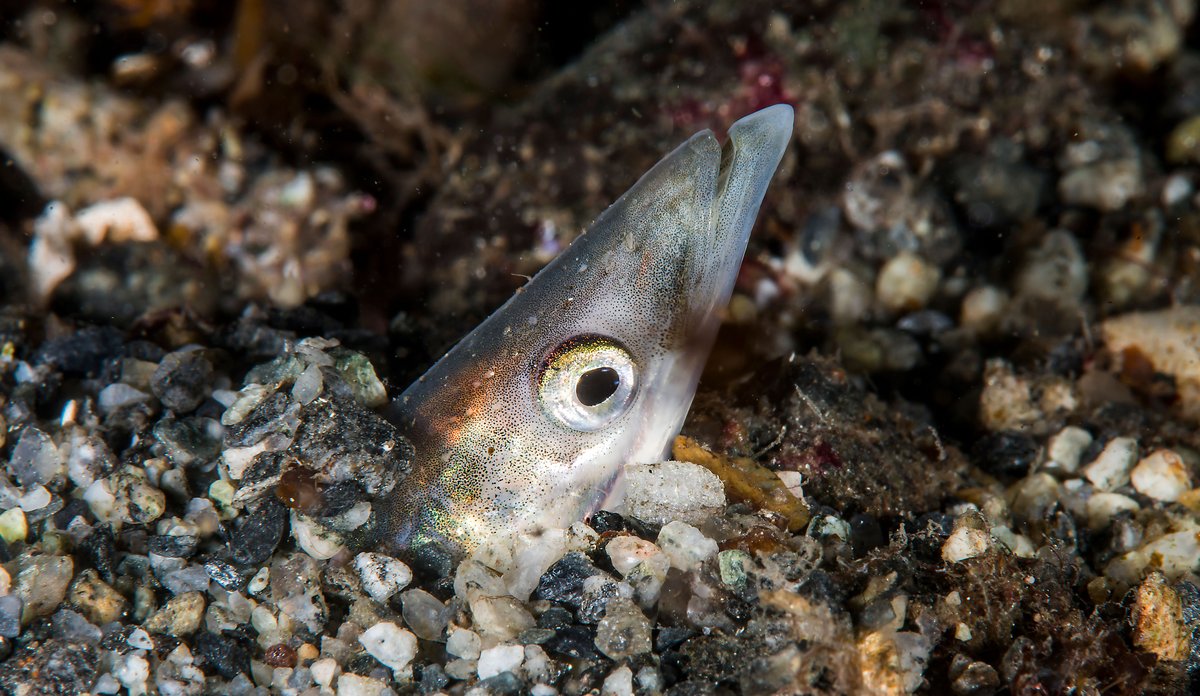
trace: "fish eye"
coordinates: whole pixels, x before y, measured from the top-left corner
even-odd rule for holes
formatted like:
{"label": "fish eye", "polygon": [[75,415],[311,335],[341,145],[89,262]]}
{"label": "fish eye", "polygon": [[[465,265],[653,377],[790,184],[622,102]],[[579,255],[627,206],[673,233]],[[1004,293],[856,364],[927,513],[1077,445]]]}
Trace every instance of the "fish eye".
{"label": "fish eye", "polygon": [[636,365],[627,349],[613,338],[596,335],[581,335],[569,339],[552,350],[544,362],[538,380],[538,398],[545,412],[563,425],[577,431],[592,432],[610,423],[626,412],[635,394],[637,373]]}

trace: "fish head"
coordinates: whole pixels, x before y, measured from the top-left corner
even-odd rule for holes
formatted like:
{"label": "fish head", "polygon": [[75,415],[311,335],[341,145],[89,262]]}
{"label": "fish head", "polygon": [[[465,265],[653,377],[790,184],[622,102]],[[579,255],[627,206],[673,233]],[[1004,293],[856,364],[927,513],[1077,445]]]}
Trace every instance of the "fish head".
{"label": "fish head", "polygon": [[580,236],[392,403],[389,415],[411,440],[416,452],[411,473],[381,506],[379,527],[385,544],[402,549],[436,543],[462,553],[497,533],[531,532],[569,526],[619,496],[623,465],[661,460],[684,421],[731,292],[761,200],[792,133],[791,107],[778,104],[735,122],[724,145],[708,130],[696,134],[654,166]]}

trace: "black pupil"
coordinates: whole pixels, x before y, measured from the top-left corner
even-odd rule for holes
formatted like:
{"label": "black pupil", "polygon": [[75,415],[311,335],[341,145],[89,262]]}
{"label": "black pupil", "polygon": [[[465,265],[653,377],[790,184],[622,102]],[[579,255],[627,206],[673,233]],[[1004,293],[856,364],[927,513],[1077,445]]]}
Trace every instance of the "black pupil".
{"label": "black pupil", "polygon": [[594,406],[604,402],[615,393],[620,384],[620,377],[617,371],[608,367],[600,367],[586,372],[581,375],[576,387],[576,394],[579,401],[586,406]]}

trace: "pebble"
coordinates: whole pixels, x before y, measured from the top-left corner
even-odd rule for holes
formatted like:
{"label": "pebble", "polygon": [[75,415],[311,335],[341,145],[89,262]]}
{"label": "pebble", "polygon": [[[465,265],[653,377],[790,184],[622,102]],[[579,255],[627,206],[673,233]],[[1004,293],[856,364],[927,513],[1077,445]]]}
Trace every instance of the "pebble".
{"label": "pebble", "polygon": [[876,282],[876,298],[880,305],[891,312],[910,312],[924,308],[932,298],[937,289],[940,279],[940,270],[917,255],[911,252],[904,251],[889,259],[880,270]]}
{"label": "pebble", "polygon": [[580,605],[576,612],[579,623],[593,624],[598,622],[604,615],[610,601],[618,597],[630,598],[635,594],[631,585],[623,582],[617,582],[606,575],[596,575],[586,579],[583,584]]}
{"label": "pebble", "polygon": [[8,595],[0,596],[0,636],[7,638],[14,638],[19,635],[21,626],[22,600],[17,596],[10,594]]}
{"label": "pebble", "polygon": [[558,529],[550,529],[537,534],[522,534],[513,540],[512,567],[503,574],[502,581],[509,594],[524,601],[529,598],[540,582],[540,578],[551,566],[565,555],[568,549],[568,536],[566,530]]}
{"label": "pebble", "polygon": [[354,566],[360,579],[364,591],[377,602],[384,603],[393,595],[400,591],[412,581],[413,575],[409,567],[399,560],[382,554],[371,552],[363,552],[354,557]]}
{"label": "pebble", "polygon": [[612,538],[604,548],[615,570],[623,576],[627,575],[639,564],[646,562],[661,566],[664,574],[670,565],[670,560],[657,545],[652,542],[630,535],[623,535]]}
{"label": "pebble", "polygon": [[397,673],[403,674],[409,667],[417,652],[418,642],[415,635],[391,622],[385,621],[371,626],[359,636],[358,641],[371,656]]}
{"label": "pebble", "polygon": [[581,601],[583,584],[586,579],[601,573],[583,553],[571,552],[555,563],[542,575],[533,595],[535,599],[555,601],[577,609]]}
{"label": "pebble", "polygon": [[1144,651],[1155,654],[1160,660],[1173,661],[1184,661],[1190,653],[1192,630],[1184,621],[1182,603],[1179,595],[1165,580],[1161,573],[1153,572],[1137,588],[1131,612],[1133,626],[1132,639],[1135,646]]}
{"label": "pebble", "polygon": [[627,666],[621,666],[610,673],[605,679],[601,686],[601,696],[633,696],[633,671]]}
{"label": "pebble", "polygon": [[1050,438],[1047,445],[1046,460],[1042,466],[1051,473],[1071,475],[1078,470],[1082,454],[1093,442],[1092,436],[1087,430],[1074,426],[1067,426]]}
{"label": "pebble", "polygon": [[42,509],[48,506],[52,500],[51,494],[44,486],[38,485],[19,498],[18,503],[19,507],[26,513],[34,512]]}
{"label": "pebble", "polygon": [[523,603],[507,595],[491,596],[473,592],[468,603],[475,627],[483,636],[496,641],[512,640],[524,631],[535,626],[536,622]]}
{"label": "pebble", "polygon": [[21,622],[26,624],[35,618],[51,614],[65,599],[73,574],[74,564],[71,557],[43,555],[33,556],[24,555],[16,561],[18,570],[16,575],[12,594],[20,599],[22,604]]}
{"label": "pebble", "polygon": [[449,654],[467,660],[477,660],[480,655],[482,642],[478,634],[471,630],[455,626],[451,628],[446,644],[446,649]]}
{"label": "pebble", "polygon": [[112,673],[123,686],[128,690],[129,696],[140,696],[147,693],[147,682],[150,675],[149,662],[142,656],[135,652],[127,654],[118,660],[112,669]]}
{"label": "pebble", "polygon": [[327,689],[331,687],[341,670],[339,665],[336,660],[328,657],[324,657],[314,661],[310,666],[310,670],[315,683],[323,688]]}
{"label": "pebble", "polygon": [[1075,236],[1064,230],[1053,230],[1047,234],[1038,247],[1029,251],[1015,281],[1016,293],[1020,297],[1044,300],[1058,304],[1078,302],[1088,288],[1088,270],[1087,263],[1079,243]]}
{"label": "pebble", "polygon": [[652,625],[632,600],[620,597],[608,600],[603,618],[598,622],[595,642],[597,649],[615,661],[651,652],[651,641]]}
{"label": "pebble", "polygon": [[1137,441],[1127,437],[1118,437],[1109,441],[1099,455],[1082,469],[1084,476],[1100,491],[1111,491],[1129,483],[1131,470],[1137,459]]}
{"label": "pebble", "polygon": [[8,545],[25,540],[29,531],[26,517],[23,510],[19,507],[14,507],[0,514],[0,536]]}
{"label": "pebble", "polygon": [[275,497],[266,497],[249,506],[245,513],[239,517],[231,535],[229,547],[232,559],[235,563],[248,566],[259,565],[267,561],[282,539],[287,527],[288,515],[284,506]]}
{"label": "pebble", "polygon": [[500,645],[481,651],[478,659],[477,672],[478,676],[481,680],[490,678],[505,672],[515,673],[520,667],[524,660],[525,652],[524,647],[519,645]]}
{"label": "pebble", "polygon": [[1135,312],[1110,318],[1101,324],[1101,333],[1109,351],[1117,356],[1133,349],[1150,362],[1155,371],[1172,376],[1176,381],[1180,410],[1192,419],[1200,419],[1200,305],[1178,305],[1165,310],[1146,312]]}
{"label": "pebble", "polygon": [[133,466],[127,466],[108,480],[108,487],[114,498],[113,511],[120,521],[132,524],[146,524],[158,519],[166,510],[166,495],[151,484],[144,470]]}
{"label": "pebble", "polygon": [[1108,492],[1098,492],[1089,497],[1086,504],[1086,512],[1089,529],[1094,530],[1103,529],[1110,525],[1113,518],[1121,512],[1134,512],[1140,509],[1140,505],[1130,497],[1121,494]]}
{"label": "pebble", "polygon": [[663,526],[657,538],[657,544],[667,556],[672,566],[686,571],[696,567],[705,560],[715,555],[719,549],[717,543],[703,534],[697,528],[683,522],[675,521]]}
{"label": "pebble", "polygon": [[320,395],[323,388],[323,379],[320,366],[313,364],[307,367],[294,382],[291,394],[294,400],[303,405],[307,405]]}
{"label": "pebble", "polygon": [[128,609],[127,599],[105,582],[93,568],[87,568],[76,577],[69,590],[69,601],[81,611],[93,623],[101,626],[120,619]]}
{"label": "pebble", "polygon": [[58,448],[48,434],[36,427],[26,427],[22,431],[9,458],[7,469],[21,486],[28,487],[49,484],[64,473],[64,463]]}
{"label": "pebble", "polygon": [[383,696],[393,693],[384,681],[347,672],[340,675],[337,679],[337,696]]}
{"label": "pebble", "polygon": [[185,349],[170,353],[163,358],[151,377],[150,386],[152,392],[166,408],[179,413],[194,411],[209,395],[212,387],[213,369],[212,365],[204,356],[203,351],[192,349]]}
{"label": "pebble", "polygon": [[243,674],[250,672],[251,666],[250,655],[235,639],[205,631],[198,634],[194,641],[194,649],[196,656],[202,658],[208,665],[213,670],[226,679],[233,679]]}
{"label": "pebble", "polygon": [[1140,460],[1134,467],[1130,475],[1132,486],[1140,493],[1153,499],[1168,502],[1178,501],[1183,493],[1191,488],[1187,469],[1179,455],[1174,451],[1167,449],[1158,449]]}
{"label": "pebble", "polygon": [[942,546],[941,553],[942,559],[949,563],[957,563],[986,553],[991,547],[992,543],[990,534],[985,531],[976,529],[966,526],[959,526],[947,539]]}
{"label": "pebble", "polygon": [[317,560],[327,560],[332,558],[344,549],[344,541],[338,533],[316,522],[307,516],[292,509],[291,514],[291,528],[293,536],[298,544],[308,555]]}
{"label": "pebble", "polygon": [[447,607],[439,600],[427,591],[419,589],[411,589],[401,593],[402,609],[402,615],[405,622],[420,639],[435,641],[441,638],[449,619],[449,613]]}
{"label": "pebble", "polygon": [[180,594],[172,598],[161,608],[146,620],[142,627],[148,632],[154,634],[163,634],[179,637],[189,636],[199,630],[204,616],[205,604],[205,596],[199,590]]}
{"label": "pebble", "polygon": [[97,398],[101,411],[105,413],[112,413],[127,408],[148,402],[151,397],[146,393],[126,384],[118,382],[110,385],[100,391]]}
{"label": "pebble", "polygon": [[666,461],[661,463],[629,465],[625,468],[626,493],[625,506],[629,515],[654,525],[663,525],[675,519],[697,525],[723,509],[726,503],[723,483],[718,476],[702,466],[690,462]]}
{"label": "pebble", "polygon": [[986,285],[972,289],[963,299],[960,309],[959,322],[963,327],[982,334],[990,333],[1000,325],[1005,313],[1009,300],[1008,294],[1003,290],[994,286]]}

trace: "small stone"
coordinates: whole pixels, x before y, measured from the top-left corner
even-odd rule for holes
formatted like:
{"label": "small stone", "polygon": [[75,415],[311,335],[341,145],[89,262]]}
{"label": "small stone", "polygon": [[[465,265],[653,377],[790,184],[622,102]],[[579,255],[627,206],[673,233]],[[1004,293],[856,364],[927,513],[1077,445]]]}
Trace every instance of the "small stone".
{"label": "small stone", "polygon": [[960,323],[963,327],[982,334],[989,333],[998,327],[1002,320],[1009,301],[1008,294],[1001,289],[988,285],[972,289],[963,299],[960,310]]}
{"label": "small stone", "polygon": [[1171,502],[1179,500],[1180,496],[1190,488],[1190,483],[1187,469],[1181,458],[1176,452],[1166,449],[1159,449],[1140,460],[1131,472],[1131,481],[1134,488],[1140,493],[1156,500]]}
{"label": "small stone", "polygon": [[97,399],[100,410],[104,413],[110,413],[142,404],[150,401],[150,395],[131,386],[123,383],[117,382],[106,387],[99,392]]}
{"label": "small stone", "polygon": [[914,253],[904,251],[889,259],[880,270],[876,282],[876,298],[883,307],[892,312],[909,312],[921,309],[926,306],[936,291],[940,280],[940,270]]}
{"label": "small stone", "polygon": [[0,514],[0,537],[8,544],[26,540],[29,531],[26,517],[23,510],[17,506]]}
{"label": "small stone", "polygon": [[533,594],[534,599],[554,601],[576,609],[581,601],[583,583],[587,578],[601,573],[582,553],[572,552],[553,564],[542,576]]}
{"label": "small stone", "polygon": [[119,620],[129,608],[126,598],[102,580],[96,570],[89,568],[82,571],[72,584],[69,593],[70,601],[93,623],[101,626]]}
{"label": "small stone", "polygon": [[113,667],[112,672],[117,679],[128,691],[131,696],[140,696],[147,693],[147,684],[150,674],[149,662],[142,656],[137,653],[129,653],[120,658]]}
{"label": "small stone", "polygon": [[1074,474],[1078,469],[1082,453],[1091,445],[1093,438],[1089,432],[1076,426],[1069,426],[1062,429],[1049,440],[1047,448],[1047,460],[1042,466],[1051,473]]}
{"label": "small stone", "polygon": [[613,566],[622,576],[627,576],[639,563],[648,562],[662,565],[664,574],[670,565],[670,559],[653,543],[631,535],[622,535],[611,539],[605,547],[606,552]]}
{"label": "small stone", "polygon": [[411,589],[401,593],[402,609],[402,615],[405,622],[419,638],[431,641],[439,640],[447,625],[449,618],[447,607],[439,600],[431,594],[422,589]]}
{"label": "small stone", "polygon": [[297,651],[284,643],[280,643],[269,647],[264,651],[263,662],[274,667],[294,668],[298,661]]}
{"label": "small stone", "polygon": [[607,604],[604,616],[598,623],[595,642],[598,649],[612,660],[619,660],[651,652],[651,624],[632,600],[618,597],[610,600]]}
{"label": "small stone", "polygon": [[525,650],[521,645],[501,645],[481,651],[476,671],[480,679],[488,679],[504,672],[516,672],[524,660]]}
{"label": "small stone", "polygon": [[536,622],[522,602],[510,596],[489,596],[474,592],[468,601],[475,628],[483,635],[495,641],[505,641],[512,640],[524,631],[535,626]]}
{"label": "small stone", "polygon": [[314,364],[308,366],[295,381],[291,393],[294,400],[303,405],[307,405],[320,395],[323,388],[323,377],[319,366]]}
{"label": "small stone", "polygon": [[347,672],[337,677],[337,696],[382,696],[392,692],[384,681]]}
{"label": "small stone", "polygon": [[165,407],[180,414],[195,410],[211,394],[213,367],[200,350],[185,349],[168,354],[164,357],[151,377],[151,390]]}
{"label": "small stone", "polygon": [[444,668],[446,674],[452,679],[464,681],[477,677],[477,660],[456,659],[447,662]]}
{"label": "small stone", "polygon": [[241,674],[246,674],[250,672],[250,655],[239,643],[231,638],[205,631],[197,635],[194,642],[194,649],[196,656],[201,658],[213,670],[226,679],[233,679]]}
{"label": "small stone", "polygon": [[341,670],[336,660],[328,657],[315,660],[310,666],[310,670],[315,683],[322,688],[330,688],[334,681],[337,677]]}
{"label": "small stone", "polygon": [[605,679],[601,687],[601,696],[633,696],[633,671],[627,666],[621,666],[609,674]]}
{"label": "small stone", "polygon": [[697,525],[725,507],[726,501],[723,483],[717,475],[700,465],[688,462],[666,461],[661,463],[628,465],[625,469],[626,491],[625,505],[629,515],[654,525],[663,525],[675,519]]}
{"label": "small stone", "polygon": [[1169,661],[1183,661],[1189,656],[1192,630],[1184,621],[1182,604],[1179,594],[1166,583],[1162,574],[1156,572],[1151,574],[1138,586],[1132,611],[1133,626],[1132,643],[1142,650],[1155,654],[1159,659]]}
{"label": "small stone", "polygon": [[58,448],[48,434],[38,428],[26,427],[21,433],[9,459],[8,470],[21,486],[28,487],[49,484],[64,473],[65,466]]}
{"label": "small stone", "polygon": [[19,498],[18,503],[19,507],[24,511],[28,513],[43,509],[51,503],[52,499],[51,493],[43,486],[38,485]]}
{"label": "small stone", "polygon": [[373,366],[367,358],[360,353],[349,351],[339,351],[334,368],[350,388],[356,400],[368,408],[379,408],[388,402],[386,389],[379,379]]}
{"label": "small stone", "polygon": [[17,562],[18,571],[12,593],[21,600],[23,609],[21,620],[24,625],[36,618],[52,614],[64,600],[73,575],[74,564],[71,557],[39,555],[37,556],[22,556]]}
{"label": "small stone", "polygon": [[708,558],[714,556],[718,550],[718,545],[693,526],[679,521],[674,521],[666,525],[661,529],[656,543],[667,556],[673,567],[686,571],[695,568]]}
{"label": "small stone", "polygon": [[1097,458],[1083,468],[1083,474],[1100,491],[1111,491],[1129,483],[1130,471],[1137,460],[1137,441],[1127,437],[1118,437],[1108,442]]}
{"label": "small stone", "polygon": [[415,635],[391,622],[379,622],[365,631],[358,638],[359,642],[370,655],[397,673],[403,673],[408,669],[417,652],[418,642]]}
{"label": "small stone", "polygon": [[14,594],[0,596],[0,636],[7,638],[16,638],[20,633],[21,626],[22,600]]}
{"label": "small stone", "polygon": [[308,555],[317,560],[328,560],[338,554],[344,547],[344,539],[336,532],[323,526],[307,516],[292,509],[291,514],[291,528],[293,536],[298,544]]}
{"label": "small stone", "polygon": [[748,579],[746,568],[752,564],[752,557],[745,551],[738,549],[732,549],[718,553],[718,563],[721,580],[726,585],[737,588],[745,587]]}
{"label": "small stone", "polygon": [[195,554],[198,544],[197,537],[189,535],[152,535],[147,540],[147,548],[150,553],[160,556],[172,558],[188,558]]}
{"label": "small stone", "polygon": [[258,565],[267,561],[278,545],[287,529],[288,515],[283,505],[273,497],[264,497],[250,506],[238,519],[230,541],[230,549],[232,560],[236,563],[249,566]]}
{"label": "small stone", "polygon": [[958,696],[982,696],[995,693],[1000,684],[1000,678],[994,667],[982,661],[973,661],[962,668],[961,672],[952,675],[951,689]]}
{"label": "small stone", "polygon": [[604,615],[610,601],[618,597],[629,598],[635,595],[632,586],[624,582],[617,582],[608,576],[602,574],[587,578],[583,584],[580,604],[576,613],[579,622],[585,624],[593,624],[598,622]]}
{"label": "small stone", "polygon": [[481,638],[473,631],[455,626],[451,629],[447,639],[446,648],[448,654],[468,660],[477,660],[481,651]]}
{"label": "small stone", "polygon": [[103,636],[100,628],[90,622],[82,615],[70,609],[63,608],[56,612],[51,618],[51,626],[55,637],[63,640],[93,644],[99,644]]}
{"label": "small stone", "polygon": [[135,649],[142,650],[151,650],[155,647],[153,639],[147,631],[142,628],[134,628],[126,638],[126,644]]}
{"label": "small stone", "polygon": [[1089,497],[1086,504],[1086,511],[1089,528],[1094,531],[1103,529],[1109,526],[1113,517],[1122,512],[1136,512],[1141,506],[1133,499],[1121,494],[1102,492],[1098,492]]}
{"label": "small stone", "polygon": [[401,590],[412,581],[413,575],[409,567],[399,560],[379,553],[364,552],[358,554],[354,560],[354,566],[362,583],[363,589],[371,598],[383,604],[393,595]]}
{"label": "small stone", "polygon": [[986,553],[991,548],[991,538],[988,532],[960,525],[947,539],[942,547],[941,554],[943,560],[949,563],[957,563]]}
{"label": "small stone", "polygon": [[108,480],[108,486],[114,498],[114,512],[121,521],[133,524],[146,524],[158,519],[164,513],[166,506],[166,498],[164,493],[150,484],[145,471],[139,467],[128,466]]}
{"label": "small stone", "polygon": [[205,605],[205,596],[200,592],[193,591],[184,593],[174,597],[148,619],[142,627],[151,634],[163,634],[179,637],[189,636],[199,630],[204,615]]}

